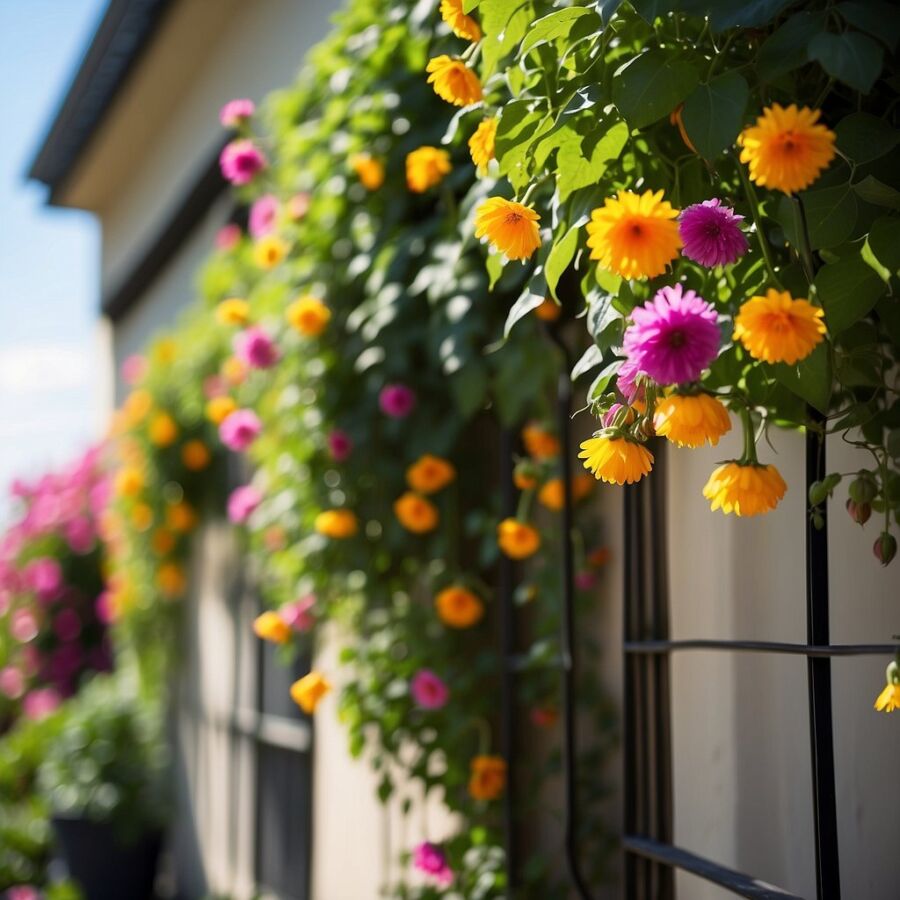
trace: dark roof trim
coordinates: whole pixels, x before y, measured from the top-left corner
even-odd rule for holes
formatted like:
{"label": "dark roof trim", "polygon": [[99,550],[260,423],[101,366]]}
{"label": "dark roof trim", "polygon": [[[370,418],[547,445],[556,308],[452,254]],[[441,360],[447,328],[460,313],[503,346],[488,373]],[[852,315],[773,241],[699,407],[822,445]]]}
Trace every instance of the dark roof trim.
{"label": "dark roof trim", "polygon": [[30,166],[28,177],[46,184],[50,189],[50,203],[56,202],[62,188],[131,72],[162,22],[165,13],[175,5],[175,0],[110,0],[108,7],[72,82],[64,97],[43,141]]}
{"label": "dark roof trim", "polygon": [[151,242],[136,264],[117,285],[102,298],[101,311],[114,322],[120,320],[139,300],[180,249],[227,186],[221,174],[218,160],[221,149],[220,145],[212,158],[202,169],[200,174],[177,208]]}

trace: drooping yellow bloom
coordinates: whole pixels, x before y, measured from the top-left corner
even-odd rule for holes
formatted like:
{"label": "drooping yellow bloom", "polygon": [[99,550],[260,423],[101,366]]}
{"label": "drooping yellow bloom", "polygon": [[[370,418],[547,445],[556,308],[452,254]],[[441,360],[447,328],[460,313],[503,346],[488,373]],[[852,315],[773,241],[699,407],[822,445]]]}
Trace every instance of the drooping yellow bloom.
{"label": "drooping yellow bloom", "polygon": [[319,299],[310,295],[305,295],[298,298],[288,306],[285,315],[289,324],[300,334],[309,337],[315,337],[322,334],[331,318],[331,310]]}
{"label": "drooping yellow bloom", "polygon": [[468,144],[472,161],[476,165],[478,173],[483,175],[487,172],[490,161],[495,159],[495,143],[498,121],[496,117],[492,117],[483,120],[479,125],[469,140]]}
{"label": "drooping yellow bloom", "polygon": [[734,340],[739,340],[751,356],[769,363],[783,362],[793,364],[807,357],[823,339],[826,329],[823,309],[812,306],[806,299],[793,299],[788,292],[781,292],[770,288],[765,296],[754,296],[742,305],[735,319]]}
{"label": "drooping yellow bloom", "polygon": [[249,317],[249,304],[246,300],[238,298],[230,298],[220,302],[216,308],[215,315],[218,322],[224,325],[233,325],[242,326],[248,323]]}
{"label": "drooping yellow bloom", "polygon": [[666,268],[677,256],[682,245],[676,220],[680,212],[664,199],[662,190],[655,192],[648,190],[641,194],[620,190],[615,198],[606,199],[604,206],[593,210],[586,228],[589,235],[587,245],[591,249],[590,258],[599,262],[601,267],[629,279],[654,277],[665,272]]}
{"label": "drooping yellow bloom", "polygon": [[218,425],[233,412],[238,408],[235,400],[229,396],[218,396],[210,399],[207,403],[205,409],[206,417],[215,424]]}
{"label": "drooping yellow bloom", "polygon": [[331,691],[332,687],[329,681],[319,672],[314,670],[292,684],[290,691],[290,695],[293,701],[308,715],[313,713],[321,699]]}
{"label": "drooping yellow bloom", "polygon": [[148,432],[148,437],[151,443],[158,447],[166,447],[171,445],[177,439],[179,431],[178,427],[172,416],[164,412],[160,412],[153,416],[149,423]]}
{"label": "drooping yellow bloom", "polygon": [[482,35],[479,27],[475,20],[463,12],[462,0],[441,0],[440,13],[444,21],[448,24],[455,35],[465,40],[476,41],[480,40]]}
{"label": "drooping yellow bloom", "polygon": [[703,489],[703,494],[711,503],[711,511],[721,508],[724,514],[734,513],[739,516],[750,516],[764,514],[774,509],[786,492],[787,486],[775,466],[730,461],[721,465],[714,470]]}
{"label": "drooping yellow bloom", "polygon": [[562,308],[560,304],[549,298],[545,298],[534,310],[536,317],[543,321],[550,322],[558,320],[562,312]]}
{"label": "drooping yellow bloom", "polygon": [[270,270],[280,263],[287,253],[287,245],[285,241],[276,235],[266,235],[255,242],[253,249],[253,259],[257,266],[265,270]]}
{"label": "drooping yellow bloom", "polygon": [[183,594],[186,588],[186,577],[182,568],[177,564],[173,562],[168,562],[161,565],[158,569],[156,575],[156,583],[162,594],[167,598],[174,598]]}
{"label": "drooping yellow bloom", "polygon": [[655,410],[653,421],[655,432],[680,447],[697,448],[707,443],[715,447],[721,437],[731,429],[731,422],[726,408],[717,398],[705,393],[694,395],[673,394],[658,401]]}
{"label": "drooping yellow bloom", "polygon": [[119,470],[115,477],[114,485],[116,494],[123,497],[135,497],[140,493],[144,486],[145,482],[143,472],[139,468],[132,466],[128,466]]}
{"label": "drooping yellow bloom", "polygon": [[889,713],[900,708],[900,683],[888,683],[875,701],[874,707],[877,711]]}
{"label": "drooping yellow bloom", "polygon": [[494,196],[484,201],[478,207],[475,217],[475,235],[477,239],[487,238],[492,246],[512,260],[526,260],[540,247],[541,241],[538,223],[540,217],[532,207]]}
{"label": "drooping yellow bloom", "polygon": [[482,602],[474,593],[463,587],[455,585],[446,588],[439,592],[435,599],[435,606],[437,614],[443,623],[450,627],[462,629],[470,627],[480,621],[484,614],[484,606]]}
{"label": "drooping yellow bloom", "polygon": [[439,184],[452,169],[449,153],[444,150],[430,146],[423,146],[407,154],[406,160],[406,171],[407,185],[410,191],[417,193],[422,193]]}
{"label": "drooping yellow bloom", "polygon": [[578,457],[584,460],[584,467],[593,473],[598,480],[619,485],[635,483],[650,472],[653,464],[654,458],[644,445],[622,437],[609,437],[600,435],[591,438],[579,444],[582,451]]}
{"label": "drooping yellow bloom", "polygon": [[418,494],[411,492],[406,492],[396,500],[393,506],[395,514],[403,527],[412,532],[419,534],[427,533],[435,529],[439,521],[439,512],[433,504]]}
{"label": "drooping yellow bloom", "polygon": [[477,800],[494,800],[503,793],[506,783],[507,764],[502,757],[491,755],[480,755],[473,758],[470,765],[470,778],[468,788],[470,795]]}
{"label": "drooping yellow bloom", "polygon": [[191,471],[200,471],[207,467],[211,460],[211,454],[209,450],[202,441],[194,439],[186,442],[182,448],[181,453],[182,461],[186,468]]}
{"label": "drooping yellow bloom", "polygon": [[507,518],[499,523],[497,529],[497,537],[498,545],[504,554],[513,559],[524,559],[533,555],[540,548],[541,540],[539,532],[533,527],[514,518]]}
{"label": "drooping yellow bloom", "polygon": [[351,167],[365,188],[370,191],[378,190],[385,181],[385,172],[384,165],[378,160],[366,153],[360,153],[351,156],[349,162]]}
{"label": "drooping yellow bloom", "polygon": [[535,422],[526,425],[522,430],[521,435],[527,453],[536,459],[543,460],[554,458],[560,454],[560,443],[558,438],[553,434]]}
{"label": "drooping yellow bloom", "polygon": [[444,459],[430,454],[425,454],[406,470],[406,478],[408,485],[415,491],[421,494],[430,494],[440,491],[454,480],[456,476],[456,471],[453,465]]}
{"label": "drooping yellow bloom", "polygon": [[259,615],[253,622],[253,631],[259,638],[278,644],[286,644],[290,639],[292,630],[289,624],[276,611],[268,610]]}
{"label": "drooping yellow bloom", "polygon": [[740,161],[749,165],[749,178],[761,186],[791,194],[809,187],[835,157],[835,133],[818,122],[820,111],[792,104],[785,109],[776,103],[764,109],[756,124],[745,129],[737,139],[741,148]]}
{"label": "drooping yellow bloom", "polygon": [[343,539],[351,537],[357,533],[358,527],[358,521],[356,516],[352,511],[344,509],[332,509],[323,511],[316,516],[314,527],[317,532],[333,539]]}
{"label": "drooping yellow bloom", "polygon": [[432,85],[437,95],[449,103],[458,106],[465,106],[481,101],[483,94],[479,78],[461,59],[444,55],[429,60],[426,70],[429,74],[428,83]]}

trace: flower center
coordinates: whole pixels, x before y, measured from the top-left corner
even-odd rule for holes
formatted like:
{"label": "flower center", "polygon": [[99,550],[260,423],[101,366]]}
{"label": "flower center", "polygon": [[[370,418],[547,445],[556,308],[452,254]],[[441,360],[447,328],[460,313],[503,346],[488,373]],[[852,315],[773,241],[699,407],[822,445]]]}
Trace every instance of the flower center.
{"label": "flower center", "polygon": [[629,226],[629,230],[632,236],[636,238],[639,238],[643,236],[643,228],[640,222],[634,222]]}
{"label": "flower center", "polygon": [[721,235],[722,231],[720,224],[717,222],[707,222],[704,228],[704,233],[707,238],[717,238]]}
{"label": "flower center", "polygon": [[686,337],[683,331],[679,329],[671,331],[668,337],[668,344],[670,348],[677,349],[683,347],[687,341]]}
{"label": "flower center", "polygon": [[505,222],[508,225],[516,225],[522,221],[523,217],[522,215],[516,212],[510,212],[506,215]]}

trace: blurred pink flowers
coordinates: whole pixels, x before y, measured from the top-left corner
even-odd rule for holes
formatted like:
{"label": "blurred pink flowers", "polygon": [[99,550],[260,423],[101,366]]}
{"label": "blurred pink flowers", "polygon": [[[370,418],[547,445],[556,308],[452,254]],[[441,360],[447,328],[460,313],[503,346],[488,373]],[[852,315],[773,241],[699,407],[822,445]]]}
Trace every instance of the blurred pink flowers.
{"label": "blurred pink flowers", "polygon": [[244,523],[262,502],[263,496],[261,492],[251,485],[245,485],[232,490],[227,502],[227,512],[229,520],[233,523],[238,524]]}
{"label": "blurred pink flowers", "polygon": [[251,368],[264,369],[272,367],[280,357],[278,347],[265,330],[254,325],[242,331],[235,336],[233,344],[236,357]]}
{"label": "blurred pink flowers", "polygon": [[429,876],[438,884],[442,886],[449,886],[453,880],[453,874],[443,850],[440,846],[429,842],[423,842],[415,847],[413,853],[413,864],[416,869]]}
{"label": "blurred pink flowers", "polygon": [[393,418],[404,418],[412,412],[416,404],[416,395],[408,386],[398,383],[386,385],[379,394],[379,405],[382,412]]}
{"label": "blurred pink flowers", "polygon": [[416,705],[424,709],[436,710],[445,706],[449,698],[449,689],[443,680],[430,669],[421,669],[413,677],[410,684],[410,691]]}
{"label": "blurred pink flowers", "polygon": [[351,439],[348,434],[340,429],[333,429],[328,436],[327,440],[329,452],[333,459],[338,462],[344,461],[351,455],[353,448],[353,444]]}
{"label": "blurred pink flowers", "polygon": [[223,127],[228,128],[237,128],[243,124],[255,114],[255,105],[253,101],[249,99],[237,98],[231,100],[224,104],[220,111],[219,119]]}
{"label": "blurred pink flowers", "polygon": [[223,251],[231,250],[240,240],[241,236],[241,228],[236,224],[230,223],[221,227],[218,231],[215,238],[215,245],[216,249]]}
{"label": "blurred pink flowers", "polygon": [[219,428],[220,438],[225,446],[234,451],[239,452],[248,449],[260,434],[262,429],[262,425],[258,417],[252,410],[240,409],[234,411],[223,420]]}
{"label": "blurred pink flowers", "polygon": [[248,222],[248,232],[254,238],[258,238],[273,231],[276,223],[279,206],[277,197],[271,194],[266,194],[259,198],[251,205]]}
{"label": "blurred pink flowers", "polygon": [[259,148],[249,139],[238,139],[227,144],[221,152],[219,161],[222,174],[226,180],[237,186],[241,186],[250,183],[258,172],[265,168],[267,161],[265,156]]}
{"label": "blurred pink flowers", "polygon": [[310,594],[282,606],[279,611],[281,618],[296,631],[302,633],[309,631],[315,622],[312,612],[316,602],[315,596]]}
{"label": "blurred pink flowers", "polygon": [[55,689],[48,687],[31,690],[23,699],[23,711],[26,717],[34,720],[43,718],[57,709],[61,701],[61,697]]}

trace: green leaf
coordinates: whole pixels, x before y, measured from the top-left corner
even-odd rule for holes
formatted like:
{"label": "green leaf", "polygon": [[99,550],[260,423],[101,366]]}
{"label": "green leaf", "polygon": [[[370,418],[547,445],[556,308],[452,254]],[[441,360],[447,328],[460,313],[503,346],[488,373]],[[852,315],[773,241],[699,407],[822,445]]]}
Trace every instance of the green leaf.
{"label": "green leaf", "polygon": [[712,159],[726,149],[732,146],[741,128],[749,93],[749,88],[745,79],[738,72],[729,72],[712,79],[708,84],[699,84],[685,101],[682,116],[684,127],[697,150],[705,159]]}
{"label": "green leaf", "polygon": [[574,366],[571,373],[571,380],[574,382],[581,376],[602,363],[603,356],[600,350],[595,344],[591,344]]}
{"label": "green leaf", "polygon": [[767,25],[778,16],[781,12],[793,0],[717,0],[713,4],[706,0],[693,3],[689,3],[682,0],[681,6],[685,12],[692,12],[696,15],[702,15],[708,12],[713,30],[720,31],[734,27],[744,27],[757,28]]}
{"label": "green leaf", "polygon": [[539,267],[520,296],[513,305],[508,314],[504,328],[504,339],[508,337],[515,324],[539,306],[546,297],[547,286],[543,272]]}
{"label": "green leaf", "polygon": [[479,14],[484,37],[481,43],[482,53],[482,78],[487,79],[495,70],[499,62],[522,40],[532,19],[531,8],[524,0],[483,0],[479,7]]}
{"label": "green leaf", "polygon": [[652,50],[638,56],[616,71],[613,80],[613,101],[626,120],[632,128],[641,128],[666,116],[686,98],[698,83],[699,77],[693,66],[670,53],[659,50]]}
{"label": "green leaf", "polygon": [[778,364],[771,367],[777,380],[820,412],[827,413],[831,396],[833,380],[829,345],[823,341],[806,359],[794,365]]}
{"label": "green leaf", "polygon": [[860,198],[866,202],[896,210],[900,210],[900,191],[893,187],[882,182],[870,174],[861,181],[853,185],[853,189]]}
{"label": "green leaf", "polygon": [[823,267],[816,276],[815,283],[817,295],[825,311],[825,321],[830,333],[836,335],[864,317],[875,305],[884,292],[885,285],[876,272],[857,255],[844,257]]}
{"label": "green leaf", "polygon": [[893,274],[900,274],[900,218],[894,217],[881,217],[873,224],[867,238],[867,245],[879,263]]}
{"label": "green leaf", "polygon": [[842,119],[835,128],[837,148],[847,157],[858,165],[872,161],[890,152],[900,141],[900,130],[894,128],[884,120],[864,112],[855,112]]}
{"label": "green leaf", "polygon": [[545,275],[548,287],[552,296],[557,300],[556,288],[560,278],[573,259],[578,245],[580,226],[572,226],[553,246],[548,257],[545,269]]}
{"label": "green leaf", "polygon": [[824,33],[816,35],[810,42],[808,50],[810,59],[818,61],[830,76],[864,94],[871,90],[882,69],[883,63],[883,47],[871,38],[858,32],[846,32],[842,34]]}
{"label": "green leaf", "polygon": [[560,199],[564,201],[576,190],[596,183],[603,175],[609,162],[620,155],[628,140],[628,125],[618,120],[596,144],[589,159],[583,156],[580,142],[568,142],[559,147],[557,155],[558,188]]}
{"label": "green leaf", "polygon": [[826,12],[801,11],[790,17],[762,44],[757,59],[757,71],[762,81],[770,82],[809,61],[807,48],[811,39],[826,29],[827,17]]}
{"label": "green leaf", "polygon": [[895,5],[877,0],[865,0],[865,2],[841,2],[835,8],[845,21],[881,41],[890,49],[894,50],[900,40],[900,18],[897,14],[897,9]]}
{"label": "green leaf", "polygon": [[[850,238],[856,225],[858,214],[858,201],[852,187],[847,183],[839,186],[805,192],[800,195],[805,209],[812,250],[837,246]],[[788,197],[782,197],[777,208],[777,218],[790,242],[795,247],[799,246],[794,202]]]}
{"label": "green leaf", "polygon": [[597,399],[604,393],[614,375],[616,374],[621,366],[622,360],[617,359],[605,366],[595,378],[587,392],[587,399],[590,401]]}
{"label": "green leaf", "polygon": [[598,15],[591,9],[584,7],[570,7],[557,10],[539,19],[532,24],[520,46],[519,55],[523,56],[534,47],[542,43],[552,42],[569,35],[573,23],[579,19],[588,16],[596,18],[596,30],[600,28],[602,24]]}

